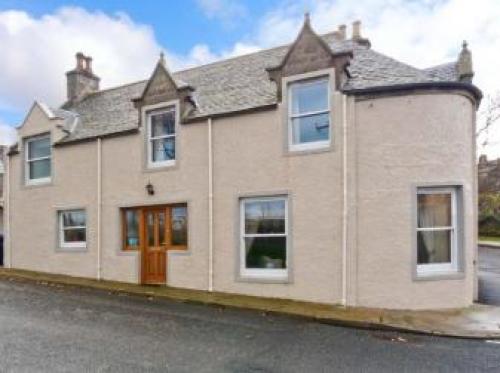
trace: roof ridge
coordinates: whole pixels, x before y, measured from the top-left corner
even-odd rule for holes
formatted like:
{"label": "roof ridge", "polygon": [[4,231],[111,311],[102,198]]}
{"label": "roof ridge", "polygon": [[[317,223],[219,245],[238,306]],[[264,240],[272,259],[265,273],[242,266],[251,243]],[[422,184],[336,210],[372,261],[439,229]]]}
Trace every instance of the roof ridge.
{"label": "roof ridge", "polygon": [[[179,74],[204,67],[235,60],[236,59],[247,57],[251,55],[256,55],[258,54],[275,50],[289,46],[291,44],[282,44],[274,47],[263,49],[253,52],[231,57],[210,62],[210,63],[203,64],[172,72],[172,75],[176,75]],[[124,88],[133,85],[147,82],[150,79],[142,79],[137,81],[126,83],[111,87],[99,90],[99,91],[89,93],[84,99],[97,95],[101,93],[108,92],[112,90]],[[319,36],[322,38],[330,37],[334,35],[336,31],[332,31]]]}
{"label": "roof ridge", "polygon": [[[191,67],[181,70],[176,71],[172,73],[173,75],[197,69],[198,68],[204,67],[235,60],[253,55],[256,55],[261,53],[273,51],[279,49],[290,46],[293,42],[291,43],[287,43],[272,47],[258,50],[253,52],[243,54],[222,59],[213,61],[209,63]],[[322,38],[330,37],[334,35],[337,31],[332,31],[327,33],[319,35],[321,39]]]}

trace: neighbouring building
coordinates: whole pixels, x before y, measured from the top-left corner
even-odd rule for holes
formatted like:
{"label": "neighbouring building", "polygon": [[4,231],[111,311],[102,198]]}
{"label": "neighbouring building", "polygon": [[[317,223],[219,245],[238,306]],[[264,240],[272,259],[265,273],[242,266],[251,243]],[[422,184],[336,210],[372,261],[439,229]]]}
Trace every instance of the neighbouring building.
{"label": "neighbouring building", "polygon": [[359,21],[353,24],[352,37],[346,38],[346,26],[320,37],[312,29],[307,16],[295,43],[172,73],[168,70],[162,55],[149,79],[101,91],[91,58],[78,53],[76,67],[67,73],[67,102],[55,109],[36,101],[19,128],[19,142],[9,151],[9,232],[5,263],[15,268],[93,278],[334,304],[405,309],[464,307],[473,304],[476,281],[475,257],[477,220],[475,137],[475,112],[482,94],[472,83],[472,58],[465,42],[457,61],[425,69],[415,68],[373,50],[369,40],[361,36]]}
{"label": "neighbouring building", "polygon": [[479,157],[478,168],[478,189],[479,193],[488,192],[500,192],[500,164],[499,159],[492,160],[488,160],[486,155],[482,155]]}

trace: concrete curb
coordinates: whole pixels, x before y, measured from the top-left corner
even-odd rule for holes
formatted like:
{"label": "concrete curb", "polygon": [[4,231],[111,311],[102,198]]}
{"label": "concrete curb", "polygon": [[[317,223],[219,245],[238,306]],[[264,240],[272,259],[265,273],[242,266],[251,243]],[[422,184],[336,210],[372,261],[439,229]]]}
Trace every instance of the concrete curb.
{"label": "concrete curb", "polygon": [[479,243],[478,241],[478,246],[485,247],[489,248],[500,249],[500,243],[488,241],[480,241]]}
{"label": "concrete curb", "polygon": [[439,320],[456,317],[462,310],[436,311],[398,311],[379,309],[344,307],[326,304],[311,303],[280,299],[256,297],[215,292],[211,293],[204,291],[163,287],[153,287],[103,280],[99,281],[91,279],[12,269],[0,268],[0,279],[20,282],[24,281],[46,285],[50,284],[104,291],[111,293],[162,299],[179,302],[250,310],[310,320],[325,324],[339,326],[381,331],[390,331],[433,336],[483,340],[492,339],[500,339],[500,331],[494,333],[482,330],[450,330],[449,324],[429,323],[433,316]]}

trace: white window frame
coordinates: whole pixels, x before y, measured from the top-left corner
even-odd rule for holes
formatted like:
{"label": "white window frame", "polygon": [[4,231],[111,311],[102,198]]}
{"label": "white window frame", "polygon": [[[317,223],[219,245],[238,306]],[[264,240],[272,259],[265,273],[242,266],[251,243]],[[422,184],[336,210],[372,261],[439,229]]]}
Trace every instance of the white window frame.
{"label": "white window frame", "polygon": [[[267,197],[246,197],[240,199],[240,264],[239,262],[241,278],[246,278],[278,280],[284,280],[288,278],[290,258],[290,245],[289,228],[288,205],[288,200],[287,196],[271,196]],[[271,201],[285,201],[285,233],[260,234],[258,233],[252,234],[245,234],[245,204],[248,202],[268,202]],[[286,237],[286,260],[284,269],[268,269],[246,268],[246,257],[245,238],[249,237]]]}
{"label": "white window frame", "polygon": [[[178,155],[178,145],[177,141],[179,117],[179,108],[178,101],[173,101],[171,102],[165,103],[158,105],[152,105],[143,108],[144,112],[144,123],[146,123],[146,136],[147,162],[148,168],[168,167],[175,165]],[[152,123],[151,119],[152,115],[163,114],[161,113],[174,112],[175,123],[174,124],[174,133],[172,134],[158,136],[152,137]],[[152,146],[153,141],[156,140],[164,139],[167,138],[174,138],[175,148],[175,156],[173,160],[157,161],[153,161]]]}
{"label": "white window frame", "polygon": [[[87,213],[85,209],[81,209],[75,208],[76,209],[60,210],[58,211],[59,229],[59,246],[62,248],[87,248],[87,241],[80,241],[66,242],[64,236],[64,231],[74,229],[85,229],[85,236],[87,240]],[[63,214],[69,212],[83,212],[85,216],[85,226],[78,226],[64,227]]]}
{"label": "white window frame", "polygon": [[[417,275],[422,275],[422,276],[445,273],[455,273],[459,271],[458,260],[459,255],[458,250],[458,241],[457,192],[456,188],[450,187],[417,187],[416,222],[416,234],[421,231],[451,231],[451,250],[450,257],[451,261],[448,263],[440,263],[418,264],[418,237],[416,242],[417,258],[416,264],[417,268]],[[418,228],[418,195],[422,194],[451,194],[451,226],[447,226],[427,228]]]}
{"label": "white window frame", "polygon": [[[301,80],[291,81],[287,86],[288,104],[287,102],[288,109],[287,113],[288,131],[288,144],[290,151],[302,151],[326,148],[330,146],[332,137],[331,92],[331,88],[330,75],[320,76]],[[327,98],[328,108],[324,110],[309,112],[297,114],[293,114],[293,108],[292,104],[293,100],[293,88],[294,86],[314,84],[323,81],[325,81],[327,85]],[[293,119],[307,117],[319,114],[328,114],[329,123],[328,140],[323,140],[311,142],[294,144],[293,141]]]}
{"label": "white window frame", "polygon": [[[29,145],[30,143],[48,138],[50,146],[51,148],[50,139],[50,134],[41,135],[32,137],[25,139],[24,143],[25,165],[25,181],[26,185],[34,185],[45,184],[50,182],[52,177],[52,149],[50,149],[50,155],[48,156],[29,159]],[[50,163],[50,176],[41,178],[31,178],[30,171],[30,162],[45,160],[48,159]]]}

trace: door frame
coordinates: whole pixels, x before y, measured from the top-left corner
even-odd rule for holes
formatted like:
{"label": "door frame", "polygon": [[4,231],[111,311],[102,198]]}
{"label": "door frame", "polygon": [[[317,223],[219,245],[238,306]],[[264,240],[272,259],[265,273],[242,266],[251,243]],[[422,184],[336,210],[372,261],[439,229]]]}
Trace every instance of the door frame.
{"label": "door frame", "polygon": [[[168,250],[188,250],[189,241],[189,214],[187,202],[176,202],[174,203],[168,203],[148,205],[143,205],[127,206],[121,207],[122,235],[122,250],[127,252],[134,251],[139,252],[138,273],[140,284],[147,284],[145,276],[146,251],[147,247],[146,236],[146,231],[147,227],[146,220],[146,215],[147,211],[156,210],[160,210],[165,211],[165,282],[160,284],[166,284],[168,281]],[[186,208],[186,218],[187,240],[185,244],[179,245],[172,245],[172,209],[176,207],[182,207]],[[138,212],[138,234],[139,242],[137,246],[127,246],[127,233],[126,212],[130,210]]]}

